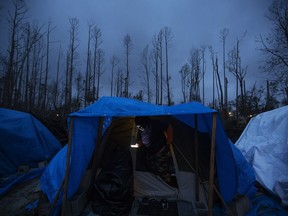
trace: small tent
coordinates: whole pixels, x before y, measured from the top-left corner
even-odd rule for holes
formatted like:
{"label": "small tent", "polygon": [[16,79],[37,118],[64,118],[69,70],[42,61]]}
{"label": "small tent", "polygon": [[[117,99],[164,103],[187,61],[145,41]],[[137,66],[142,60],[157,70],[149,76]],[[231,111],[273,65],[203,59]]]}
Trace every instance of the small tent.
{"label": "small tent", "polygon": [[276,195],[282,200],[282,204],[286,206],[288,205],[288,136],[288,106],[284,106],[270,111],[264,112],[252,118],[235,144],[247,160],[253,167],[255,171],[256,180],[266,189]]}
{"label": "small tent", "polygon": [[[150,195],[172,197],[175,199],[181,199],[191,203],[198,199],[194,194],[197,193],[197,178],[201,179],[202,182],[206,181],[209,193],[208,208],[212,207],[212,194],[214,190],[218,192],[223,202],[231,202],[236,196],[244,195],[250,191],[254,183],[253,171],[248,167],[244,173],[242,171],[245,161],[242,156],[228,139],[225,133],[220,119],[217,115],[216,111],[196,102],[189,103],[170,106],[165,106],[155,105],[131,99],[112,97],[103,97],[95,103],[79,111],[69,115],[69,144],[52,161],[46,169],[41,178],[41,187],[43,191],[48,197],[50,203],[55,203],[55,198],[60,194],[58,189],[62,188],[63,194],[59,199],[64,203],[72,199],[77,192],[87,168],[91,162],[92,158],[98,155],[101,150],[101,145],[105,145],[102,138],[106,130],[115,118],[133,118],[136,116],[147,116],[164,119],[172,124],[174,132],[174,138],[171,150],[174,154],[174,164],[178,187],[174,188],[158,180],[151,173],[138,170],[134,164],[134,190],[135,196],[139,196],[146,197]],[[137,155],[131,150],[132,154]]]}
{"label": "small tent", "polygon": [[[5,180],[5,183],[1,181],[0,195],[4,195],[8,190],[11,187],[17,182],[27,180],[29,174],[25,177],[20,175],[21,173],[16,173],[24,167],[27,169],[32,168],[34,169],[39,167],[43,161],[50,161],[61,148],[61,144],[59,142],[51,132],[39,121],[35,117],[28,113],[2,108],[0,108],[0,178]],[[36,175],[36,171],[34,170],[30,177]]]}

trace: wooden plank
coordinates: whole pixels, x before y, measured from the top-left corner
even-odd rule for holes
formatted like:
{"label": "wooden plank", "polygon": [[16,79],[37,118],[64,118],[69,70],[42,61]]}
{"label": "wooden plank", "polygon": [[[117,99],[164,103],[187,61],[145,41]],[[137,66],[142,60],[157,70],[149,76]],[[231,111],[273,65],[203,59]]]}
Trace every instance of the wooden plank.
{"label": "wooden plank", "polygon": [[213,200],[214,179],[214,174],[215,156],[215,150],[216,132],[216,121],[217,113],[213,113],[212,120],[212,131],[211,142],[210,159],[210,166],[209,183],[209,188],[208,205],[208,216],[212,216]]}

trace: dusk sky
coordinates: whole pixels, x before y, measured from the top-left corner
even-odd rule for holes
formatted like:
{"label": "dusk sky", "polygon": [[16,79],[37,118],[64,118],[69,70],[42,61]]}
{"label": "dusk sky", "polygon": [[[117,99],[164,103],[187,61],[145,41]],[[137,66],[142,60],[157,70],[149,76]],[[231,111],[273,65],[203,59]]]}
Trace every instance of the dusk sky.
{"label": "dusk sky", "polygon": [[[172,29],[173,38],[169,50],[169,70],[172,80],[173,99],[177,104],[182,100],[179,70],[187,62],[192,48],[198,48],[202,45],[212,45],[219,58],[219,68],[222,78],[222,46],[218,33],[224,28],[229,28],[229,34],[227,38],[226,53],[236,45],[237,38],[241,38],[246,31],[247,32],[240,45],[240,52],[243,66],[248,66],[246,78],[246,89],[250,89],[256,80],[258,85],[265,84],[265,75],[258,68],[263,58],[261,52],[256,48],[261,46],[255,41],[259,35],[268,35],[271,29],[271,24],[265,16],[268,12],[268,8],[272,2],[271,0],[80,0],[27,0],[29,19],[37,20],[47,28],[47,24],[50,18],[56,28],[51,34],[51,41],[59,41],[51,45],[51,52],[58,52],[60,44],[65,53],[67,49],[69,41],[69,18],[77,17],[80,22],[79,36],[80,46],[78,51],[79,55],[79,67],[85,68],[88,28],[87,24],[89,20],[94,20],[97,26],[101,29],[103,42],[101,46],[105,53],[106,68],[106,75],[103,76],[101,92],[101,96],[110,94],[110,86],[105,83],[110,83],[110,68],[109,59],[114,54],[120,58],[124,69],[124,59],[123,37],[128,33],[131,37],[134,49],[131,54],[131,63],[130,67],[131,77],[134,81],[130,89],[135,89],[134,94],[142,88],[139,77],[140,65],[140,53],[147,44],[152,49],[152,37],[159,32],[161,28],[166,26]],[[7,10],[11,10],[11,0],[1,0],[2,9],[0,11],[1,43],[0,50],[6,49],[8,44],[6,15]],[[210,53],[206,49],[205,102],[212,102],[212,73]],[[235,99],[235,79],[227,70],[229,99]],[[50,62],[52,69],[57,64]]]}

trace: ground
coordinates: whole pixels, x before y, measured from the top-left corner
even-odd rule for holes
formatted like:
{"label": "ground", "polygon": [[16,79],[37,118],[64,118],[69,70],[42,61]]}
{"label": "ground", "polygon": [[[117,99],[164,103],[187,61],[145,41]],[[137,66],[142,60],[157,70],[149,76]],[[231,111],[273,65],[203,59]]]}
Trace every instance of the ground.
{"label": "ground", "polygon": [[40,194],[39,187],[39,178],[35,178],[20,185],[15,186],[12,190],[8,192],[9,193],[0,198],[0,208],[1,216],[12,216],[10,215],[18,216],[16,215],[26,216],[35,215],[36,208],[34,207],[38,205],[39,192]]}

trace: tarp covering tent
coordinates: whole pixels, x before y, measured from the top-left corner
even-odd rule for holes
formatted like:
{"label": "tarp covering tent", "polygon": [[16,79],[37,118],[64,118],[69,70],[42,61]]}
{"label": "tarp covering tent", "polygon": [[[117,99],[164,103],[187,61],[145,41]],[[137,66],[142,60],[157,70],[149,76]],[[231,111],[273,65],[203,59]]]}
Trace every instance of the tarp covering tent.
{"label": "tarp covering tent", "polygon": [[[17,174],[19,167],[24,166],[28,168],[38,168],[40,163],[44,161],[50,161],[61,148],[61,145],[55,137],[43,124],[30,114],[23,112],[2,108],[0,108],[0,177],[5,179],[5,185],[2,181],[0,193],[7,191],[7,187],[17,182],[16,177],[19,177],[19,174],[13,177],[11,176]],[[28,174],[28,176],[35,176],[35,169],[32,174]],[[21,175],[21,181],[26,179]]]}
{"label": "tarp covering tent", "polygon": [[259,114],[251,119],[249,123],[235,144],[255,170],[256,180],[269,191],[275,194],[281,198],[283,204],[287,206],[288,204],[288,105],[283,107],[279,108]]}
{"label": "tarp covering tent", "polygon": [[[110,124],[113,118],[118,117],[152,116],[163,117],[170,117],[178,126],[183,125],[183,130],[179,129],[174,125],[175,143],[178,137],[188,137],[186,141],[181,139],[186,144],[182,146],[185,149],[188,145],[193,146],[189,142],[194,140],[190,138],[193,128],[196,128],[209,142],[200,141],[199,145],[205,145],[210,146],[213,133],[213,116],[217,117],[215,120],[216,129],[215,138],[215,156],[217,175],[217,180],[219,184],[220,193],[224,201],[229,202],[237,195],[250,191],[254,183],[254,179],[253,172],[248,174],[249,176],[245,174],[240,177],[243,167],[237,167],[243,160],[239,154],[232,146],[225,133],[221,122],[217,115],[216,111],[196,102],[171,106],[161,106],[130,99],[113,97],[103,97],[93,104],[77,112],[70,114],[69,118],[70,126],[70,152],[69,168],[67,189],[67,200],[71,199],[78,189],[83,176],[93,155],[97,141],[99,131],[99,121],[103,118],[103,126],[102,135]],[[52,203],[59,189],[63,183],[65,175],[65,165],[63,159],[60,154],[65,155],[64,149],[52,161],[46,169],[41,178],[41,187],[44,192]],[[246,184],[240,181],[246,178]],[[189,180],[182,184],[189,185]],[[209,164],[210,155],[207,158]],[[161,184],[157,184],[158,190]],[[152,179],[149,176],[147,181]],[[184,133],[184,127],[187,133]],[[181,147],[180,141],[178,147]]]}

